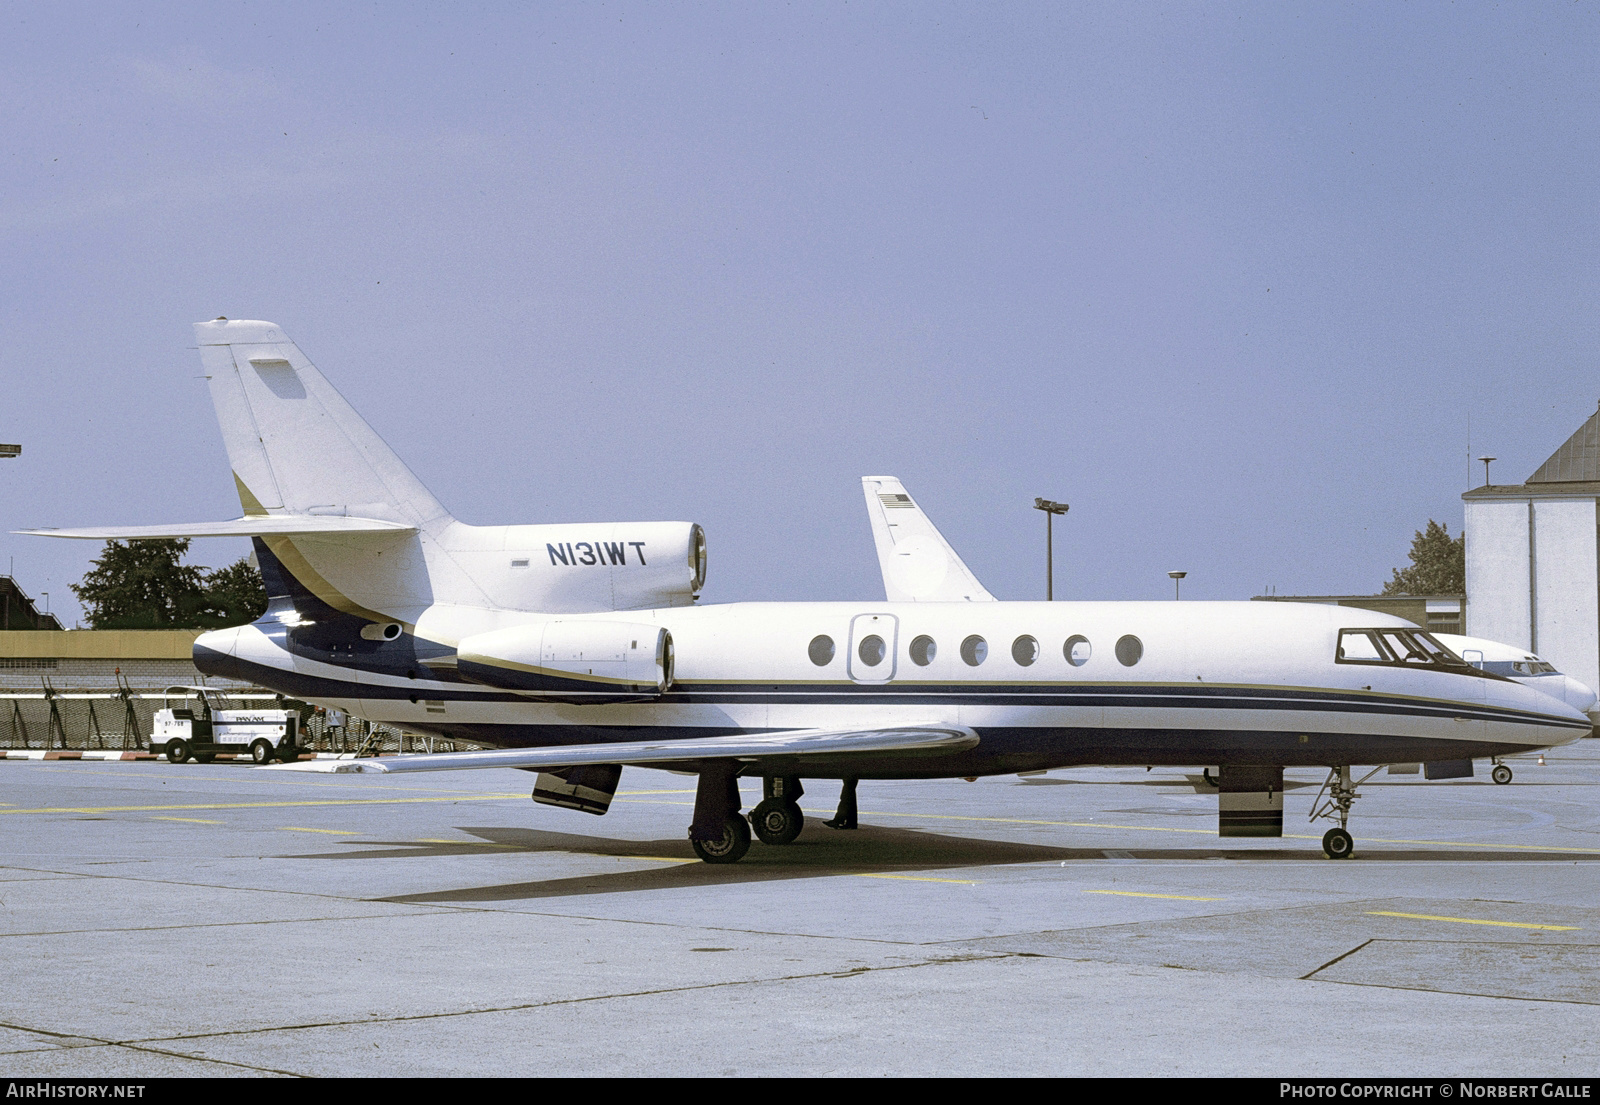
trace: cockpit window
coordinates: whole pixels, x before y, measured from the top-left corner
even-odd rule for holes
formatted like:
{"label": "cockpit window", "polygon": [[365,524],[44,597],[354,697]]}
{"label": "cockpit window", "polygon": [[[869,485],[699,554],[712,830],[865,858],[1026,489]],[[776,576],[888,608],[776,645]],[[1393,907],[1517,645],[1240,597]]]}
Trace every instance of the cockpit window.
{"label": "cockpit window", "polygon": [[1466,668],[1466,663],[1428,633],[1418,630],[1381,628],[1377,629],[1345,629],[1340,632],[1336,661],[1343,663],[1383,664],[1406,667],[1435,667]]}

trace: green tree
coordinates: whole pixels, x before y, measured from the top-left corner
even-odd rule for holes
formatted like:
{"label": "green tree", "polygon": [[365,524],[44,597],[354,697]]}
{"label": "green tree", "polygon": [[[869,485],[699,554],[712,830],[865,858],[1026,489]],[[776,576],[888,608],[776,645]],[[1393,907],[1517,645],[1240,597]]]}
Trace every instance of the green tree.
{"label": "green tree", "polygon": [[181,562],[190,545],[189,538],[121,542],[110,541],[80,584],[72,585],[94,629],[211,628],[248,622],[266,609],[266,596],[257,571],[245,560],[211,572]]}
{"label": "green tree", "polygon": [[229,566],[211,571],[205,577],[208,597],[213,611],[220,617],[222,625],[241,625],[250,623],[265,613],[268,605],[268,598],[260,572],[253,566],[248,558],[242,558]]}
{"label": "green tree", "polygon": [[1393,579],[1384,585],[1382,595],[1460,594],[1465,592],[1465,562],[1464,535],[1453,538],[1448,534],[1448,528],[1430,519],[1425,531],[1416,531],[1410,552],[1410,566],[1394,570]]}

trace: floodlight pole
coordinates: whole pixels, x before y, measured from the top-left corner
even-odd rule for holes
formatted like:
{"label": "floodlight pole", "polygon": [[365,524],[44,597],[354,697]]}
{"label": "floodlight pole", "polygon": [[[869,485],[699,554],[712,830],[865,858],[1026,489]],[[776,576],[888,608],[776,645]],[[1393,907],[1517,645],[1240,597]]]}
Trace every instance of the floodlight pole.
{"label": "floodlight pole", "polygon": [[1168,571],[1168,576],[1173,579],[1175,586],[1175,601],[1181,600],[1181,581],[1186,575],[1187,571]]}
{"label": "floodlight pole", "polygon": [[1485,487],[1490,486],[1489,469],[1490,463],[1498,458],[1491,456],[1482,456],[1478,458],[1484,465],[1485,469]]}
{"label": "floodlight pole", "polygon": [[1047,519],[1047,534],[1046,597],[1047,601],[1053,601],[1053,518],[1057,515],[1065,515],[1069,509],[1069,504],[1054,502],[1037,497],[1033,507],[1044,512]]}

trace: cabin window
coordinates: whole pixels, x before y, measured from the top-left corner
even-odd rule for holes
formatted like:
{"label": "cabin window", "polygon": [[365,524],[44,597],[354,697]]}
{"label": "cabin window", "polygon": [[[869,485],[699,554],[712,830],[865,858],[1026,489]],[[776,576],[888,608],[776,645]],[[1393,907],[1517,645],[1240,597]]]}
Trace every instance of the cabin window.
{"label": "cabin window", "polygon": [[987,644],[984,638],[978,635],[971,635],[962,642],[960,649],[961,656],[964,662],[970,666],[976,667],[983,663],[987,655]]}
{"label": "cabin window", "polygon": [[834,659],[835,649],[834,642],[830,636],[823,634],[813,638],[808,648],[808,654],[812,663],[820,667],[828,665]]}
{"label": "cabin window", "polygon": [[1119,662],[1126,667],[1131,667],[1137,664],[1143,656],[1143,645],[1138,637],[1131,635],[1125,635],[1117,641],[1115,648],[1115,654]]}
{"label": "cabin window", "polygon": [[1039,656],[1039,646],[1037,640],[1029,635],[1021,635],[1014,640],[1011,651],[1014,661],[1020,666],[1024,667],[1031,666]]}
{"label": "cabin window", "polygon": [[1063,646],[1063,654],[1068,663],[1075,667],[1083,666],[1090,658],[1092,654],[1092,646],[1088,639],[1081,635],[1073,635],[1066,640]]}
{"label": "cabin window", "polygon": [[937,645],[932,637],[925,635],[919,635],[911,643],[909,647],[909,653],[913,662],[919,666],[926,667],[935,659],[937,652]]}
{"label": "cabin window", "polygon": [[887,650],[883,637],[873,634],[862,638],[858,647],[858,656],[867,667],[874,667],[881,663],[885,658]]}

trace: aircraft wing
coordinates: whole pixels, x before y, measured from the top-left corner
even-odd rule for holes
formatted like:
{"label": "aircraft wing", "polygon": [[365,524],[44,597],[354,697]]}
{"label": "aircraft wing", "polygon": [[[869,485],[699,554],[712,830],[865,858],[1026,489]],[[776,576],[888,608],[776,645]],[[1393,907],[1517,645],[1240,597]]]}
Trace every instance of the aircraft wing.
{"label": "aircraft wing", "polygon": [[909,725],[885,727],[819,730],[797,730],[696,739],[675,739],[470,752],[401,755],[392,757],[310,761],[269,767],[262,770],[332,773],[388,773],[506,767],[545,770],[592,764],[664,764],[711,759],[757,760],[780,757],[836,756],[886,752],[940,754],[959,752],[975,747],[980,739],[972,729],[958,725]]}
{"label": "aircraft wing", "polygon": [[165,524],[161,525],[76,528],[70,529],[50,528],[16,531],[21,534],[68,538],[104,540],[129,540],[163,538],[280,536],[365,533],[398,533],[413,532],[415,527],[385,520],[337,515],[249,515],[233,521]]}
{"label": "aircraft wing", "polygon": [[888,601],[923,602],[995,601],[908,493],[897,477],[869,476],[861,479]]}

